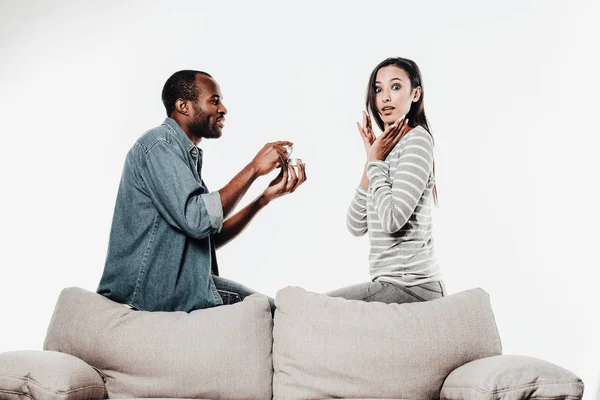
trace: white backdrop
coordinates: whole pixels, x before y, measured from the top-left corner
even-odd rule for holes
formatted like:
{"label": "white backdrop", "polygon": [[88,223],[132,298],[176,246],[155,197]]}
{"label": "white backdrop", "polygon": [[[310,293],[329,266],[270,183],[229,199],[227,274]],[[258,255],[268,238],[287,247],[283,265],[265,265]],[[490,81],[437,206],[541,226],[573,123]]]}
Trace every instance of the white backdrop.
{"label": "white backdrop", "polygon": [[[294,140],[295,154],[307,162],[309,180],[295,194],[278,200],[260,213],[241,237],[218,252],[222,274],[272,296],[283,286],[298,285],[317,292],[367,280],[367,238],[355,239],[345,229],[345,212],[361,173],[365,155],[354,122],[360,119],[368,76],[375,64],[389,56],[409,57],[420,65],[424,78],[425,104],[436,142],[436,160],[440,207],[434,211],[434,231],[438,256],[450,293],[480,286],[490,293],[505,353],[536,356],[566,367],[585,379],[587,400],[600,399],[600,329],[597,291],[600,275],[597,247],[599,216],[597,99],[600,88],[597,54],[600,10],[597,1],[506,1],[493,3],[442,0],[425,2],[401,1],[336,5],[321,2],[287,5],[277,2],[229,2],[225,7],[207,2],[115,2],[2,1],[0,7],[0,108],[2,115],[0,223],[0,351],[41,348],[56,297],[63,287],[74,286],[95,290],[103,268],[116,192],[126,151],[144,130],[162,123],[164,113],[159,94],[166,78],[178,69],[202,69],[212,74],[221,86],[229,112],[222,139],[202,142],[205,153],[204,177],[213,191],[223,186],[268,140]],[[271,177],[258,180],[241,205],[245,205],[265,187]]]}

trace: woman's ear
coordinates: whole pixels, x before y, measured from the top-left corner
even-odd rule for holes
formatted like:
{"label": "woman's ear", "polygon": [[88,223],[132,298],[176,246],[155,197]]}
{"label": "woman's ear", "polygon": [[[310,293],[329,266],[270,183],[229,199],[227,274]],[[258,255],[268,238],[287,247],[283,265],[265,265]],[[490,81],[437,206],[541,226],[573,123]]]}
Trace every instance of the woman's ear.
{"label": "woman's ear", "polygon": [[422,90],[421,86],[419,86],[415,89],[414,90],[412,102],[416,102],[420,99]]}

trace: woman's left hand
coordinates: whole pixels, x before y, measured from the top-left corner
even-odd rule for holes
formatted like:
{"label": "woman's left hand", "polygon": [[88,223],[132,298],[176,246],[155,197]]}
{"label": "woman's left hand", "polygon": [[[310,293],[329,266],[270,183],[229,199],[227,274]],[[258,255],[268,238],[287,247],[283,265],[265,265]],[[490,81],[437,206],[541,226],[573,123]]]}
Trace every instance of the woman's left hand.
{"label": "woman's left hand", "polygon": [[384,131],[373,143],[368,154],[368,161],[384,160],[393,149],[399,141],[410,129],[407,118],[406,120],[403,116],[387,127]]}

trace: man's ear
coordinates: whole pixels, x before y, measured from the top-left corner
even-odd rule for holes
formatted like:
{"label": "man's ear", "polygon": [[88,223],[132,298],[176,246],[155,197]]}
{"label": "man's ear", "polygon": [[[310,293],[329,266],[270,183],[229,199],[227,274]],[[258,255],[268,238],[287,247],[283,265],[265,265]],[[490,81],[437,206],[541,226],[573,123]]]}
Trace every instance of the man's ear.
{"label": "man's ear", "polygon": [[174,110],[175,111],[181,114],[185,115],[189,115],[189,110],[188,101],[184,100],[180,98],[176,100]]}
{"label": "man's ear", "polygon": [[421,86],[419,86],[414,90],[414,94],[413,97],[412,102],[416,102],[420,99],[422,90]]}

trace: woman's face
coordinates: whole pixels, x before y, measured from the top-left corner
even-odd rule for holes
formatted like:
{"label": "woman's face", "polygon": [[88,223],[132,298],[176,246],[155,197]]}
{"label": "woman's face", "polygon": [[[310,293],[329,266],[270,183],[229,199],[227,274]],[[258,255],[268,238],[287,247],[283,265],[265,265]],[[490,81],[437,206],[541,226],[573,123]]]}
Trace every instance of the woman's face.
{"label": "woman's face", "polygon": [[375,86],[375,101],[377,109],[382,119],[387,126],[391,124],[404,115],[408,114],[412,103],[418,101],[421,91],[420,87],[416,88],[412,88],[408,74],[402,69],[393,65],[383,67],[377,72]]}

